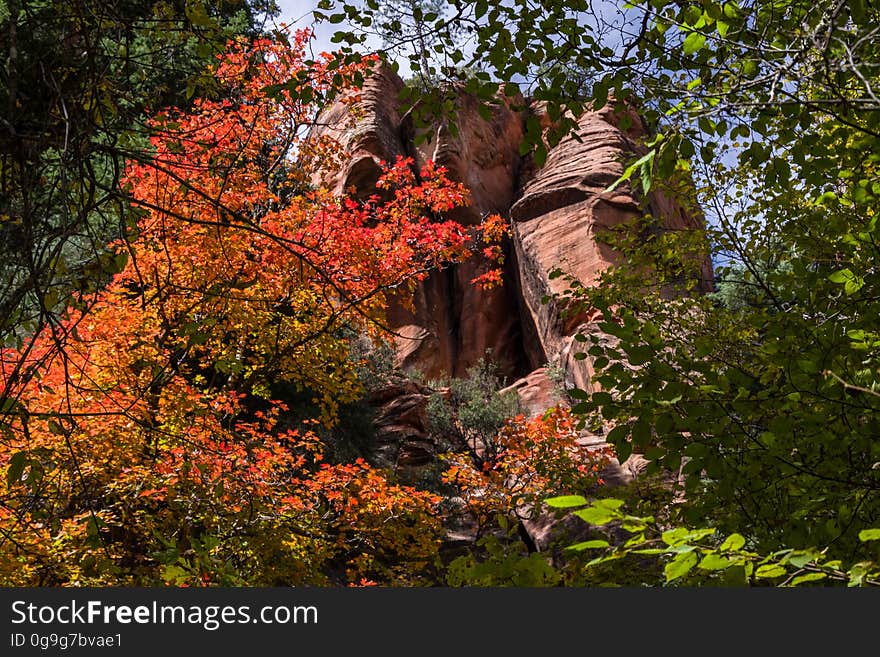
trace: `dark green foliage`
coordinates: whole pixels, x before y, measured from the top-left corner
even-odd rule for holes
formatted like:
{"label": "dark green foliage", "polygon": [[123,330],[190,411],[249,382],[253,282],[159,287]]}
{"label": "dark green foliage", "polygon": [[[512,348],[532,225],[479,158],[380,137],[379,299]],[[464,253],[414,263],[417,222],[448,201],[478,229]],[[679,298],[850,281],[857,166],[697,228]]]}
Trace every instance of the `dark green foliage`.
{"label": "dark green foliage", "polygon": [[446,392],[436,392],[429,400],[427,410],[429,431],[456,451],[463,449],[481,454],[480,458],[494,458],[492,447],[498,432],[508,420],[516,415],[519,409],[518,395],[514,392],[498,394],[503,385],[497,374],[497,367],[487,359],[482,359],[467,371],[467,377],[449,381]]}
{"label": "dark green foliage", "polygon": [[[601,499],[590,504],[581,497],[581,508],[573,513],[589,524],[598,526],[612,540],[593,540],[570,545],[568,551],[591,556],[584,564],[587,581],[609,585],[630,585],[634,574],[639,578],[636,582],[654,585],[755,586],[800,586],[842,584],[851,587],[880,585],[880,565],[875,561],[846,562],[828,557],[827,550],[782,548],[769,553],[760,553],[747,538],[736,532],[725,534],[712,527],[698,529],[659,523],[654,516],[630,516],[623,501],[618,499]],[[880,529],[860,531],[859,540],[866,548],[872,542],[880,539]],[[571,508],[572,499],[552,498],[546,501],[551,507]]]}
{"label": "dark green foliage", "polygon": [[387,56],[393,61],[406,58],[412,73],[410,81],[414,88],[422,92],[431,90],[440,79],[440,68],[447,41],[457,39],[462,31],[456,23],[448,21],[450,5],[446,0],[382,0],[377,3],[378,9],[368,25],[381,40]]}
{"label": "dark green foliage", "polygon": [[479,539],[477,547],[467,554],[457,558],[448,565],[446,571],[446,584],[453,587],[466,586],[479,586],[546,587],[559,585],[562,581],[562,575],[548,563],[547,556],[534,552],[529,555],[520,541],[504,541],[493,535]]}

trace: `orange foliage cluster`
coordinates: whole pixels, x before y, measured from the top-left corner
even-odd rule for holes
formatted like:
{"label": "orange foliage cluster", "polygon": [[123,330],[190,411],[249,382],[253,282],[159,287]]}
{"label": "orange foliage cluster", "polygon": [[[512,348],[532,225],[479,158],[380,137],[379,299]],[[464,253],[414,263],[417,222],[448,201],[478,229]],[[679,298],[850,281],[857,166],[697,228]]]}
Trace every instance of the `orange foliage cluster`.
{"label": "orange foliage cluster", "polygon": [[142,213],[133,237],[112,246],[127,261],[88,311],[70,308],[64,321],[35,336],[23,349],[0,352],[0,384],[21,389],[15,413],[0,439],[0,468],[10,474],[0,482],[0,580],[6,584],[51,585],[253,584],[414,583],[436,553],[440,531],[434,495],[394,484],[365,463],[322,465],[322,447],[309,418],[295,417],[272,391],[279,380],[314,395],[321,422],[332,423],[337,404],[357,397],[359,391],[343,330],[378,331],[388,295],[410,286],[432,268],[467,257],[472,239],[459,224],[427,218],[467,202],[464,188],[447,180],[442,169],[428,166],[417,179],[408,160],[389,167],[381,182],[387,196],[361,202],[337,199],[307,184],[318,163],[339,150],[330,140],[308,140],[305,131],[317,111],[313,100],[365,73],[371,62],[341,66],[328,57],[307,66],[302,53],[309,34],[300,31],[290,47],[269,41],[233,45],[213,71],[228,91],[222,100],[197,100],[191,111],[168,110],[152,119],[154,154],[130,165],[123,182]]}
{"label": "orange foliage cluster", "polygon": [[510,230],[509,226],[499,215],[495,214],[486,218],[482,226],[482,242],[487,245],[482,249],[482,254],[488,262],[496,266],[472,279],[471,283],[486,289],[491,289],[500,285],[502,281],[502,266],[504,262],[504,255],[501,244],[504,237],[508,235]]}
{"label": "orange foliage cluster", "polygon": [[558,494],[576,491],[585,492],[603,484],[600,474],[612,455],[608,448],[588,448],[580,443],[577,422],[565,406],[560,405],[549,410],[542,416],[529,419],[521,415],[510,420],[489,444],[476,446],[472,453],[455,453],[447,455],[449,466],[442,477],[445,482],[457,486],[468,511],[482,527],[492,524],[497,514],[515,518],[525,518],[539,511],[542,499]]}

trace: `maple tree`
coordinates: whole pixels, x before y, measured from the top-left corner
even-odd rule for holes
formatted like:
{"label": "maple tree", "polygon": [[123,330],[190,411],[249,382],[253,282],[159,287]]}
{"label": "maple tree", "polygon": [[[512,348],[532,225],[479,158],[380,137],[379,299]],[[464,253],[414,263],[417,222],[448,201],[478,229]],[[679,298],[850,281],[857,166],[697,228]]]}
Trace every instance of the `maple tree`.
{"label": "maple tree", "polygon": [[559,404],[538,417],[530,418],[520,414],[508,420],[500,430],[488,439],[473,439],[469,441],[470,449],[446,454],[448,466],[443,475],[444,482],[457,486],[465,510],[476,522],[479,534],[495,525],[498,514],[515,522],[532,517],[542,510],[542,500],[550,495],[574,490],[583,492],[594,491],[604,483],[601,476],[602,469],[609,464],[612,454],[609,448],[583,445],[577,421],[565,405]]}
{"label": "maple tree", "polygon": [[[336,198],[311,184],[316,172],[339,155],[337,143],[308,133],[323,100],[343,88],[347,102],[357,103],[356,87],[373,60],[341,64],[328,55],[311,62],[304,55],[309,32],[299,31],[286,43],[267,40],[233,43],[211,72],[226,91],[219,100],[196,100],[191,111],[164,110],[150,119],[152,152],[131,160],[122,180],[140,216],[132,235],[112,245],[121,269],[89,308],[72,305],[59,321],[33,336],[22,348],[0,351],[0,377],[5,390],[18,389],[18,398],[4,398],[0,467],[8,474],[0,485],[0,581],[17,585],[263,584],[418,583],[436,554],[440,533],[436,495],[396,484],[366,463],[325,463],[315,424],[332,424],[339,404],[357,397],[359,385],[346,336],[353,330],[381,339],[386,300],[413,285],[430,270],[464,258],[485,237],[439,216],[467,200],[465,189],[432,164],[417,173],[408,159],[389,165],[379,183],[383,193],[362,201]],[[313,415],[294,414],[277,393],[279,382],[314,397]],[[485,230],[490,243],[501,228],[493,220]]]}

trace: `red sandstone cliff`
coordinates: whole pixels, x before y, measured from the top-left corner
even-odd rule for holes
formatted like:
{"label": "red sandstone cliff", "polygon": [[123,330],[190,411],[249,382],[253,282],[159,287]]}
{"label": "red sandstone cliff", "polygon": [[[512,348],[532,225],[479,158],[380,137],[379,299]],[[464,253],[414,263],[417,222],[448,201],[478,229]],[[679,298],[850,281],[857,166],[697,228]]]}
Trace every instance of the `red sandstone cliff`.
{"label": "red sandstone cliff", "polygon": [[[595,238],[598,231],[636,218],[643,207],[626,183],[608,194],[604,190],[622,175],[625,161],[638,150],[644,133],[640,119],[632,113],[630,127],[624,132],[610,107],[584,113],[578,120],[578,138],[565,138],[551,150],[543,166],[536,168],[518,153],[528,112],[546,121],[538,104],[516,112],[506,100],[493,106],[488,120],[478,113],[476,100],[462,93],[456,101],[456,132],[441,120],[419,141],[397,99],[403,83],[391,70],[383,67],[367,78],[354,122],[348,105],[338,102],[323,113],[318,130],[335,132],[349,157],[341,170],[329,172],[323,181],[340,194],[353,186],[359,194],[371,194],[382,162],[409,155],[420,165],[431,159],[447,168],[451,178],[464,183],[470,191],[471,205],[451,217],[465,224],[475,224],[487,213],[499,213],[512,224],[504,287],[486,291],[468,282],[490,265],[478,254],[467,262],[433,274],[417,289],[412,310],[393,307],[388,319],[396,334],[397,364],[404,369],[419,370],[427,377],[461,376],[489,350],[501,373],[512,381],[527,411],[538,414],[555,401],[545,367],[549,362],[562,369],[571,384],[590,390],[591,361],[574,359],[573,335],[580,330],[595,331],[590,315],[564,319],[556,306],[541,299],[563,290],[565,279],[551,279],[547,273],[557,266],[586,284],[594,283],[602,271],[615,261],[615,251]],[[426,442],[418,391],[413,389],[381,401],[379,436],[402,445],[405,460],[430,459],[430,445]],[[643,204],[670,229],[697,229],[701,220],[689,217],[679,205],[654,190]],[[627,481],[639,459],[608,474],[611,480]],[[392,412],[395,406],[406,407],[406,418]]]}

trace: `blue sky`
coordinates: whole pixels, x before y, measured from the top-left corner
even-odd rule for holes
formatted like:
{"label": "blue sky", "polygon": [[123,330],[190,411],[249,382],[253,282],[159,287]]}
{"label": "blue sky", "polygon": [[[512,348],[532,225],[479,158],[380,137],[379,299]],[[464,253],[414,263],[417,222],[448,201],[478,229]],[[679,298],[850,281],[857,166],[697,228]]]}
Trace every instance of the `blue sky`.
{"label": "blue sky", "polygon": [[[333,33],[338,30],[351,29],[347,21],[336,25],[324,22],[317,26],[312,26],[312,11],[316,9],[317,0],[275,0],[281,11],[276,21],[280,23],[285,22],[297,28],[312,27],[315,31],[315,36],[312,42],[312,47],[315,54],[324,51],[333,51],[339,46],[331,43],[330,39]],[[405,57],[398,61],[400,68],[399,73],[405,77],[410,71],[408,62]],[[377,51],[381,46],[377,39],[373,46]]]}
{"label": "blue sky", "polygon": [[[281,15],[275,20],[291,24],[298,28],[310,26],[312,21],[311,12],[316,8],[317,0],[275,0],[281,10]],[[330,37],[337,26],[324,23],[317,30],[314,46],[316,51],[326,50],[330,49]]]}
{"label": "blue sky", "polygon": [[[315,53],[333,50],[339,46],[330,43],[330,38],[334,32],[341,29],[350,29],[350,25],[346,22],[336,25],[324,22],[316,27],[312,25],[312,11],[316,8],[317,0],[275,0],[281,10],[277,22],[285,22],[297,28],[302,28],[312,26],[315,31],[315,37],[312,44]],[[380,47],[377,42],[376,48]]]}

